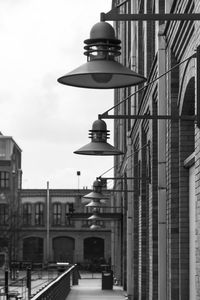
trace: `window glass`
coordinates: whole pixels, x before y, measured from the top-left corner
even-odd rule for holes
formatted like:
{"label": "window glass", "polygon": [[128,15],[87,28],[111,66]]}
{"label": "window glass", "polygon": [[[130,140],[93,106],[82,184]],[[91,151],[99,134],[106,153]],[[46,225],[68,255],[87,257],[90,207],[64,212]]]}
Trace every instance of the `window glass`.
{"label": "window glass", "polygon": [[[165,0],[165,2],[166,12],[169,13],[170,12],[173,0]],[[162,3],[164,3],[164,0],[159,1]]]}
{"label": "window glass", "polygon": [[4,140],[0,140],[0,158],[1,160],[5,160],[6,158],[6,141]]}
{"label": "window glass", "polygon": [[8,205],[6,204],[0,204],[0,225],[7,225],[8,223]]}
{"label": "window glass", "polygon": [[23,205],[23,225],[31,225],[32,208],[32,207],[30,203],[26,203],[24,204]]}
{"label": "window glass", "polygon": [[59,203],[54,203],[53,206],[53,225],[61,225],[61,204]]}
{"label": "window glass", "polygon": [[37,203],[35,207],[35,225],[44,225],[44,204],[42,203]]}
{"label": "window glass", "polygon": [[0,188],[4,189],[8,189],[9,187],[9,172],[1,171],[0,174]]}

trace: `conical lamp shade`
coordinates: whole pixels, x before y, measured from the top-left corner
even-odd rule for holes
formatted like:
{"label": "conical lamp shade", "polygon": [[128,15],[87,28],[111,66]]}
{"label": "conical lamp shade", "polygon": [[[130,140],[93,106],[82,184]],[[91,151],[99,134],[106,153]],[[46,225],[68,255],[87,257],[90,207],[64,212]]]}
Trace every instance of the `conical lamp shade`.
{"label": "conical lamp shade", "polygon": [[85,195],[85,196],[82,197],[85,199],[100,199],[98,200],[103,199],[107,199],[110,197],[104,196],[102,193],[94,192],[95,191],[91,192],[90,193]]}
{"label": "conical lamp shade", "polygon": [[84,64],[63,76],[58,79],[58,82],[63,84],[77,87],[97,89],[104,89],[119,88],[137,85],[147,80],[146,78],[119,63],[116,59],[121,53],[120,50],[121,48],[120,43],[122,42],[115,37],[115,31],[113,27],[109,23],[105,22],[97,22],[92,28],[90,32],[90,38],[85,40],[84,43],[87,45],[83,47],[86,51],[84,53],[87,57],[87,63]]}
{"label": "conical lamp shade", "polygon": [[104,202],[103,204],[100,199],[95,199],[97,200],[94,199],[86,205],[84,206],[89,207],[100,207],[104,206]]}
{"label": "conical lamp shade", "polygon": [[88,220],[98,220],[103,219],[97,214],[99,213],[94,213],[93,215],[88,218]]}
{"label": "conical lamp shade", "polygon": [[147,80],[143,76],[138,74],[130,69],[117,62],[113,60],[93,60],[84,64],[63,76],[58,79],[58,82],[66,85],[85,88],[104,89],[119,88],[137,85]]}
{"label": "conical lamp shade", "polygon": [[101,226],[96,224],[92,224],[90,227],[90,229],[94,230],[101,229]]}
{"label": "conical lamp shade", "polygon": [[105,156],[117,155],[121,155],[124,153],[106,142],[91,142],[87,144],[74,152],[75,154],[88,155]]}

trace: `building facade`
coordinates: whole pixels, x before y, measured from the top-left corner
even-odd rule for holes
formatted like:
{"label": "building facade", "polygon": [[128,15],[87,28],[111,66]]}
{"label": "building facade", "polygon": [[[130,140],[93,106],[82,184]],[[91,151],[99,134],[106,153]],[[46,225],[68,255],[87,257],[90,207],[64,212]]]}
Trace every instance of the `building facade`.
{"label": "building facade", "polygon": [[18,250],[19,226],[20,226],[18,217],[19,213],[20,205],[20,197],[19,192],[21,189],[21,180],[22,176],[21,165],[21,150],[17,144],[11,136],[5,136],[0,133],[0,234],[0,252],[15,261]]}
{"label": "building facade", "polygon": [[[116,182],[114,188],[120,190],[114,194],[115,204],[123,206],[122,255],[122,262],[120,271],[122,284],[127,291],[129,299],[176,300],[200,299],[199,238],[199,139],[200,131],[196,120],[198,99],[197,86],[197,65],[196,50],[200,44],[199,31],[199,21],[152,21],[134,22],[114,21],[116,37],[122,40],[122,53],[119,61],[123,64],[146,77],[148,82],[135,87],[119,89],[115,90],[114,101],[116,106],[114,112],[115,116],[122,115],[127,117],[115,119],[114,124],[115,146],[126,153],[115,158],[115,176],[127,178],[127,180]],[[133,13],[139,14],[152,13],[180,13],[191,14],[200,12],[200,1],[176,0],[132,0],[130,1],[112,1],[112,7],[120,5],[117,12],[126,14]],[[117,106],[124,98],[128,99]],[[119,192],[126,188],[128,192]]]}
{"label": "building facade", "polygon": [[[56,262],[66,262],[79,264],[84,267],[97,266],[103,262],[110,263],[111,257],[111,222],[107,219],[106,221],[102,219],[97,221],[100,228],[93,231],[90,227],[93,221],[87,219],[93,214],[93,208],[86,206],[87,202],[81,198],[91,191],[87,189],[79,190],[60,190],[48,189],[21,190],[21,203],[20,207],[21,211],[21,233],[19,246],[18,261],[43,262],[43,263]],[[100,214],[104,217],[109,215],[110,202],[108,199],[100,209]]]}
{"label": "building facade", "polygon": [[[113,244],[113,229],[116,224],[120,224],[121,217],[121,213],[111,207],[111,192],[104,184],[103,193],[107,200],[101,201],[101,206],[97,208],[93,206],[85,206],[93,200],[82,197],[93,191],[88,189],[49,189],[49,182],[46,189],[22,189],[21,150],[12,137],[0,135],[0,136],[0,230],[1,234],[0,239],[0,268],[24,267],[23,265],[31,265],[39,263],[45,265],[49,263],[66,262],[79,264],[82,268],[94,271],[100,269],[100,264],[112,264]],[[99,217],[96,219],[87,219],[95,214]],[[95,230],[91,229],[91,225],[95,223]]]}

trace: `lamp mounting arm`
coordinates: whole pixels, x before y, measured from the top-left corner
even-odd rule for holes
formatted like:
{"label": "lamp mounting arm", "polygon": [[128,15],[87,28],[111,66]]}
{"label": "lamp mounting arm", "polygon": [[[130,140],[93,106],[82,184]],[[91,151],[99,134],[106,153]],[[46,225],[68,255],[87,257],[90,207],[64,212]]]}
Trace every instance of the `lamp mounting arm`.
{"label": "lamp mounting arm", "polygon": [[102,179],[105,180],[127,180],[138,179],[142,179],[142,177],[103,177],[99,176],[99,177],[96,178],[100,180]]}
{"label": "lamp mounting arm", "polygon": [[115,115],[103,114],[98,116],[100,117],[98,118],[103,119],[142,119],[161,120],[171,120],[178,121],[179,119],[187,121],[195,120],[196,118],[195,116],[191,115],[183,115],[179,117],[180,116],[164,115],[152,115],[148,114],[138,115]]}
{"label": "lamp mounting arm", "polygon": [[184,13],[172,13],[166,13],[162,14],[158,13],[152,14],[119,14],[117,8],[115,8],[106,13],[101,13],[100,17],[101,21],[195,21],[200,20],[200,13],[190,13],[192,14]]}
{"label": "lamp mounting arm", "polygon": [[[193,54],[182,61],[178,63],[174,66],[156,78],[149,82],[141,88],[132,93],[116,104],[103,113],[98,115],[98,118],[101,119],[117,119],[124,118],[129,119],[127,118],[134,119],[145,119],[150,118],[152,117],[148,115],[146,116],[141,116],[141,117],[137,115],[137,118],[136,116],[126,115],[126,117],[114,116],[109,115],[108,113],[112,110],[128,100],[131,97],[146,89],[147,87],[151,85],[164,76],[169,73],[173,70],[180,66],[180,65],[193,58],[198,58],[197,63],[199,60],[199,65],[200,63],[200,46],[198,46],[197,49],[194,54]],[[172,119],[172,117],[170,116],[160,116],[160,119]],[[199,89],[198,89],[200,94],[200,86]],[[158,120],[158,115],[157,118]]]}

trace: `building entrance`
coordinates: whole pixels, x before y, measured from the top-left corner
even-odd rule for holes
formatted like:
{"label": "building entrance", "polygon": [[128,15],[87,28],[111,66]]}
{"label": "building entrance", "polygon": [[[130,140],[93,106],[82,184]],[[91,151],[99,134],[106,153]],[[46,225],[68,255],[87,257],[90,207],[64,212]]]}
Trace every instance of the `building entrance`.
{"label": "building entrance", "polygon": [[42,262],[43,260],[43,239],[38,237],[28,237],[30,238],[25,238],[23,242],[23,260],[25,261],[38,262]]}
{"label": "building entrance", "polygon": [[92,270],[97,271],[101,269],[101,264],[103,264],[105,263],[104,256],[104,239],[95,237],[90,237],[92,238],[86,238],[84,241],[84,258],[90,265],[92,269]]}
{"label": "building entrance", "polygon": [[53,245],[54,257],[54,261],[59,262],[65,262],[74,263],[74,247],[75,243],[73,238],[69,237],[58,237],[53,239]]}

